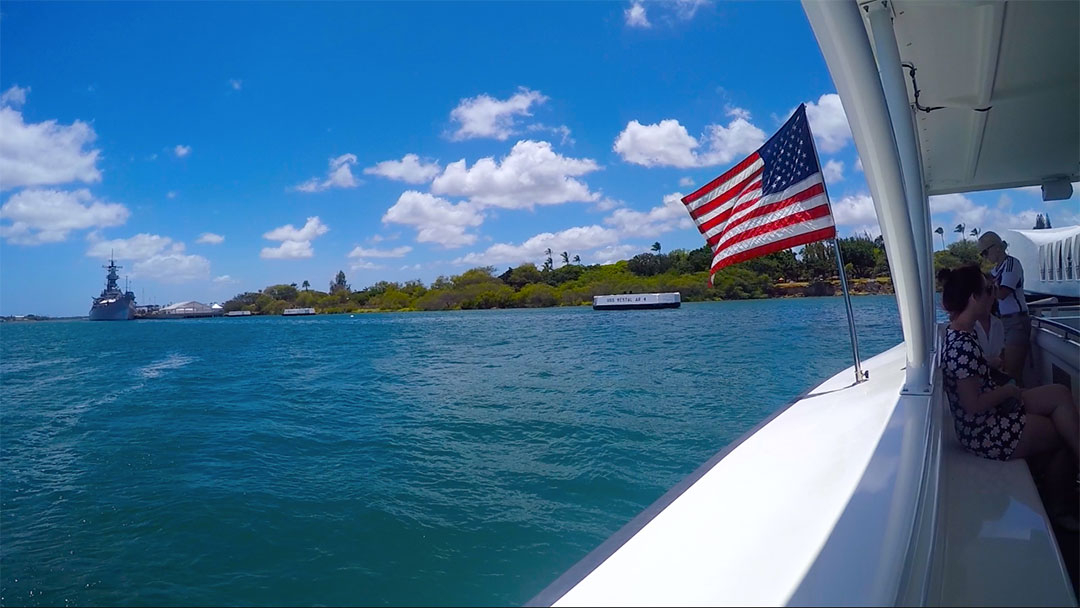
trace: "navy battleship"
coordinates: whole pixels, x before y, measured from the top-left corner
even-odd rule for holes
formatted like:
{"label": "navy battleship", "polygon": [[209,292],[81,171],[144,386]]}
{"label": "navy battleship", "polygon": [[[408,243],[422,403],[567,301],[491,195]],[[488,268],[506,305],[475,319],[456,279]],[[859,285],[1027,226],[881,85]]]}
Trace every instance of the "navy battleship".
{"label": "navy battleship", "polygon": [[135,295],[132,291],[123,292],[118,288],[117,281],[119,277],[117,271],[119,267],[115,265],[115,261],[111,259],[109,265],[103,267],[108,270],[106,286],[99,297],[95,297],[88,317],[92,321],[116,321],[131,320],[135,318]]}

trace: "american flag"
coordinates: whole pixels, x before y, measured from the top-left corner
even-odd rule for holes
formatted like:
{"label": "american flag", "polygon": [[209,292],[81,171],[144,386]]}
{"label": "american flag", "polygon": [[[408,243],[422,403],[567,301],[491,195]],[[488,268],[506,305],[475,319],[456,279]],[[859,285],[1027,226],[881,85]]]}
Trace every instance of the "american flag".
{"label": "american flag", "polygon": [[757,151],[708,184],[682,199],[693,220],[714,252],[710,272],[710,286],[715,273],[726,266],[788,248],[835,237],[836,231],[806,115],[805,105],[800,105],[791,118]]}

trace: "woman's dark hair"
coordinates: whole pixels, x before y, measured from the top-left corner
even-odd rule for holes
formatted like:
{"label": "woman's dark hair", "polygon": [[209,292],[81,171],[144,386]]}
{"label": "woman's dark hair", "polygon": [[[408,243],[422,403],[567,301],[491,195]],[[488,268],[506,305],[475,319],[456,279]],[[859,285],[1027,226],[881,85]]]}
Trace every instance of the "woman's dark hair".
{"label": "woman's dark hair", "polygon": [[985,279],[979,267],[972,265],[953,269],[943,269],[939,271],[937,277],[942,286],[942,303],[945,310],[950,313],[955,314],[962,312],[967,306],[969,299],[974,295],[980,295],[985,286]]}

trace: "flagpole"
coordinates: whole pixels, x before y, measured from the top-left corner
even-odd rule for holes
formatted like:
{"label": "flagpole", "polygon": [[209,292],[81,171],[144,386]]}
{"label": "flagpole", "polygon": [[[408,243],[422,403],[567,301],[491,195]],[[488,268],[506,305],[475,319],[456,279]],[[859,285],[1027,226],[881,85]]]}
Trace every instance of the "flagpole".
{"label": "flagpole", "polygon": [[868,373],[862,371],[858,348],[857,335],[853,315],[853,311],[849,294],[843,260],[838,240],[835,236],[833,240],[839,271],[840,280],[844,297],[849,327],[851,345],[853,353],[854,363],[857,384],[868,379]]}
{"label": "flagpole", "polygon": [[[854,361],[856,384],[868,380],[868,372],[864,372],[861,367],[856,330],[850,296],[848,289],[844,264],[837,235],[833,240],[841,285],[843,293],[848,321],[851,345]],[[830,208],[830,215],[832,215],[831,206],[831,199],[828,194],[827,187],[825,183],[824,171],[812,132],[810,132],[810,138],[819,170],[822,174],[822,186]]]}

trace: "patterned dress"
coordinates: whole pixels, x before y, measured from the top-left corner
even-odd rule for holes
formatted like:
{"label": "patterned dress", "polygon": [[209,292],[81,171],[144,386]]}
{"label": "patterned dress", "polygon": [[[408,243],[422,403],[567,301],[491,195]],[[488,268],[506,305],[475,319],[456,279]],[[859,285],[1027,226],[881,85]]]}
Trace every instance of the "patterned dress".
{"label": "patterned dress", "polygon": [[997,387],[991,378],[988,366],[974,332],[959,331],[947,328],[942,363],[944,374],[944,386],[954,419],[957,438],[966,449],[978,456],[991,459],[1008,460],[1012,455],[1026,423],[1026,414],[1022,406],[1014,411],[1004,411],[1003,406],[1007,406],[1008,402],[976,414],[968,414],[960,405],[956,382],[969,377],[978,377],[981,382],[980,392],[984,393]]}

